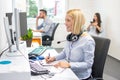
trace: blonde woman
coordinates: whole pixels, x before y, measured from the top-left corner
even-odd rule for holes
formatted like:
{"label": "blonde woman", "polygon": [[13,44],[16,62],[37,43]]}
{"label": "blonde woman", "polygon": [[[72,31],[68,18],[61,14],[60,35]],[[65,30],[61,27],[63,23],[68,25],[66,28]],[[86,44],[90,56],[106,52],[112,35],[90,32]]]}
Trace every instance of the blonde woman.
{"label": "blonde woman", "polygon": [[58,63],[54,65],[55,67],[70,68],[71,68],[73,72],[77,75],[80,80],[83,79],[87,80],[88,77],[89,79],[92,69],[93,62],[94,58],[93,60],[94,57],[95,43],[92,37],[88,34],[82,30],[84,26],[85,22],[85,19],[83,13],[82,14],[81,10],[77,9],[71,9],[73,10],[69,10],[66,14],[65,22],[66,28],[67,31],[72,33],[67,36],[67,40],[66,45],[61,53],[58,53],[60,54],[54,57],[46,57],[46,62],[49,63],[53,61],[58,60],[64,59],[67,61],[58,61]]}

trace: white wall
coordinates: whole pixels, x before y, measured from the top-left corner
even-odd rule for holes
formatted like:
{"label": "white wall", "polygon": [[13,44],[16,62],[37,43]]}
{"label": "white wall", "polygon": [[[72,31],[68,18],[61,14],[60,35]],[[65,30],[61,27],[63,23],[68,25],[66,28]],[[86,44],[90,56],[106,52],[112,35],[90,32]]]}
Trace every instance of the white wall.
{"label": "white wall", "polygon": [[[63,48],[65,44],[66,37],[68,33],[66,30],[66,25],[65,27],[64,23],[60,23],[56,30],[54,37],[54,41],[52,42],[52,46],[56,48]],[[56,43],[59,41],[65,41],[63,42],[62,42],[59,44]]]}
{"label": "white wall", "polygon": [[101,18],[105,19],[103,20],[105,28],[106,36],[107,37],[111,39],[111,42],[109,51],[109,55],[110,55],[119,60],[120,60],[120,40],[119,35],[120,37],[120,30],[119,32],[120,28],[120,23],[119,18],[120,20],[120,14],[119,16],[120,12],[120,9],[119,11],[120,5],[120,0],[110,0],[112,1],[108,0],[96,0],[96,5],[94,6],[98,7],[95,9],[98,10],[103,14],[105,15]]}
{"label": "white wall", "polygon": [[4,27],[3,16],[5,16],[5,13],[8,12],[12,12],[12,0],[0,0],[0,52],[7,47],[7,45],[6,47],[7,43],[5,31]]}
{"label": "white wall", "polygon": [[13,6],[12,4],[13,7],[18,9],[22,11],[20,12],[26,12],[27,8],[26,7],[26,0],[13,0]]}
{"label": "white wall", "polygon": [[69,5],[68,9],[70,9],[77,8],[82,10],[86,18],[86,26],[88,26],[89,22],[93,19],[93,15],[95,11],[94,6],[95,8],[94,0],[76,0],[72,1],[74,0],[69,0]]}

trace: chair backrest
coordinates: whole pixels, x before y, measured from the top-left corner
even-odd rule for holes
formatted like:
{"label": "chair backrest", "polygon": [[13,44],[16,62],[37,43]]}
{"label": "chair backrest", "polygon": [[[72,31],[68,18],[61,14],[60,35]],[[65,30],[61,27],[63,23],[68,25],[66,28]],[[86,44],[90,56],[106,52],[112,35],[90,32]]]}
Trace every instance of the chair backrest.
{"label": "chair backrest", "polygon": [[42,45],[45,46],[51,46],[52,42],[54,39],[54,35],[57,28],[59,24],[60,23],[53,23],[52,27],[53,25],[52,29],[53,27],[52,35],[51,36],[47,35],[42,36]]}
{"label": "chair backrest", "polygon": [[51,40],[54,40],[54,35],[57,28],[59,24],[60,23],[54,23],[54,25],[55,25],[52,33]]}
{"label": "chair backrest", "polygon": [[95,53],[94,62],[92,68],[92,74],[93,78],[103,78],[103,72],[106,59],[109,48],[110,43],[110,39],[99,37],[92,36],[95,41],[96,44],[95,49]]}

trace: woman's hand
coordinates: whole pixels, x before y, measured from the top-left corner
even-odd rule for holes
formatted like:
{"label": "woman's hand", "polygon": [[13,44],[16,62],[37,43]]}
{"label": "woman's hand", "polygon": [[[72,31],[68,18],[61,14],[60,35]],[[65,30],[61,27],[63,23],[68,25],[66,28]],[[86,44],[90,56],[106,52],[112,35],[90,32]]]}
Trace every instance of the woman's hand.
{"label": "woman's hand", "polygon": [[47,56],[45,59],[47,64],[48,63],[55,61],[55,57],[51,57]]}
{"label": "woman's hand", "polygon": [[96,27],[98,24],[95,22],[90,25],[92,25]]}
{"label": "woman's hand", "polygon": [[53,66],[57,67],[68,68],[70,67],[70,64],[66,61],[61,61],[59,62]]}

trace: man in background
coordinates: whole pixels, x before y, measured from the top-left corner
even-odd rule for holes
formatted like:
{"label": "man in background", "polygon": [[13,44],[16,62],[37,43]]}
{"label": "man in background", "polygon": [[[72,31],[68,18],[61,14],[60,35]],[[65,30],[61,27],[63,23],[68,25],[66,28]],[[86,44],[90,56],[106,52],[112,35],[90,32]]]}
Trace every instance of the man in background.
{"label": "man in background", "polygon": [[[47,15],[47,11],[43,9],[40,9],[39,15],[36,17],[36,30],[32,30],[35,32],[41,32],[42,34],[42,36],[47,35],[51,36],[52,34],[53,28],[52,27],[53,21],[48,18]],[[43,19],[43,21],[41,25],[38,25],[38,23],[39,19]]]}

